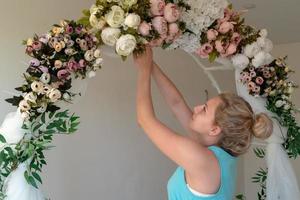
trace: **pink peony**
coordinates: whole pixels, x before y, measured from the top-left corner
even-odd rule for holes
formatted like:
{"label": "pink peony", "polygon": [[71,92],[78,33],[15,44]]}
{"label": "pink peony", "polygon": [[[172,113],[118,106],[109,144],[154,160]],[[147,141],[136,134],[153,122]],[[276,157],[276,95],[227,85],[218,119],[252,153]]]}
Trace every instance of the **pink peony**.
{"label": "pink peony", "polygon": [[87,67],[86,66],[86,61],[83,59],[81,59],[78,64],[78,67],[81,68]]}
{"label": "pink peony", "polygon": [[166,21],[164,17],[159,16],[152,19],[152,24],[155,30],[161,35],[166,35],[168,31],[167,21]]}
{"label": "pink peony", "polygon": [[179,28],[177,24],[178,23],[172,23],[168,25],[168,29],[169,35],[173,36],[177,35],[178,31],[179,33]]}
{"label": "pink peony", "polygon": [[204,44],[199,48],[196,50],[196,54],[200,56],[202,58],[207,58],[210,52],[211,53],[213,51],[213,47],[210,43],[206,43]]}
{"label": "pink peony", "polygon": [[168,21],[170,23],[176,22],[179,18],[180,16],[180,12],[176,4],[170,3],[169,3],[165,6],[164,11],[164,16],[167,22]]}
{"label": "pink peony", "polygon": [[234,43],[230,43],[226,51],[226,55],[228,56],[234,54],[237,50],[237,45]]}
{"label": "pink peony", "polygon": [[42,47],[42,43],[39,41],[34,41],[32,45],[32,47],[35,51],[39,51]]}
{"label": "pink peony", "polygon": [[219,32],[224,34],[230,31],[231,29],[232,31],[234,27],[232,23],[230,22],[229,22],[225,21],[227,22],[222,22],[220,25],[220,26],[218,30]]}
{"label": "pink peony", "polygon": [[217,40],[215,43],[215,47],[217,51],[221,54],[225,54],[226,52],[226,50],[229,45],[227,42],[222,42],[221,40]]}
{"label": "pink peony", "polygon": [[218,36],[218,32],[217,31],[213,29],[209,29],[207,32],[207,37],[209,41],[216,40],[217,36]]}
{"label": "pink peony", "polygon": [[231,38],[231,42],[235,43],[237,45],[240,43],[241,39],[241,37],[239,33],[235,32],[234,32]]}
{"label": "pink peony", "polygon": [[65,70],[67,69],[61,69],[63,70],[59,70],[57,74],[57,77],[60,79],[67,79],[68,78],[70,74],[69,71]]}
{"label": "pink peony", "polygon": [[146,36],[150,34],[151,27],[150,24],[149,24],[145,21],[144,21],[139,25],[138,30],[141,35]]}
{"label": "pink peony", "polygon": [[165,2],[164,0],[150,0],[150,13],[154,16],[162,16],[164,12]]}

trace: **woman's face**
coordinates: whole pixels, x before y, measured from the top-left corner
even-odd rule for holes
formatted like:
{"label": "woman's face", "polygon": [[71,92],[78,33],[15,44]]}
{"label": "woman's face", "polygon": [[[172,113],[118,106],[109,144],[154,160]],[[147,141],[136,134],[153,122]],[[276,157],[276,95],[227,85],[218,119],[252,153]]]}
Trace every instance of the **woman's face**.
{"label": "woman's face", "polygon": [[221,100],[218,96],[208,100],[206,103],[194,107],[192,119],[190,123],[190,127],[192,130],[201,134],[207,134],[211,135],[212,134],[214,135],[219,134],[220,131],[218,126],[214,123],[215,121],[215,113],[216,109],[221,102]]}

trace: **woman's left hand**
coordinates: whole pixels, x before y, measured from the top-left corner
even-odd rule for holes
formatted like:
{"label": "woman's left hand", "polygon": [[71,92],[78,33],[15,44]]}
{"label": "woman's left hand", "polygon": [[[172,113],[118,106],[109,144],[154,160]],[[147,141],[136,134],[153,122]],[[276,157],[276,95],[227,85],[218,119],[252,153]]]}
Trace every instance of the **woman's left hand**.
{"label": "woman's left hand", "polygon": [[134,54],[133,57],[135,66],[140,70],[143,70],[141,69],[148,71],[148,70],[150,71],[152,70],[153,62],[153,55],[152,48],[150,46],[146,45],[145,50],[146,51],[142,54],[138,54],[140,55]]}

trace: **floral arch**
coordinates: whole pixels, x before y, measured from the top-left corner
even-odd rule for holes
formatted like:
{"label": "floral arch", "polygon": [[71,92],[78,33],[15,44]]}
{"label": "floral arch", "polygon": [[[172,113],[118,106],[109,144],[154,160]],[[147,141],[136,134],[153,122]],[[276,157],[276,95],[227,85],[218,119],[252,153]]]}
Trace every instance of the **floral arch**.
{"label": "floral arch", "polygon": [[[296,158],[300,153],[300,128],[295,119],[296,108],[291,100],[291,95],[296,85],[288,79],[292,71],[286,62],[286,58],[275,58],[271,55],[272,43],[268,38],[268,32],[264,29],[258,30],[246,24],[242,16],[243,12],[234,11],[231,5],[225,0],[186,0],[96,0],[95,4],[89,9],[83,11],[83,17],[76,21],[70,21],[64,20],[52,27],[50,31],[42,35],[35,35],[31,38],[24,41],[26,54],[32,58],[24,75],[24,84],[16,88],[21,94],[6,100],[18,108],[16,112],[8,114],[1,126],[0,131],[0,199],[16,200],[21,199],[44,199],[43,194],[38,189],[43,180],[39,174],[46,163],[46,159],[43,152],[51,148],[52,139],[54,134],[70,134],[77,130],[79,123],[79,117],[59,107],[60,102],[70,103],[78,93],[71,90],[74,79],[84,79],[88,77],[93,77],[103,64],[102,52],[105,45],[115,49],[115,54],[125,60],[130,54],[143,52],[145,43],[170,50],[180,48],[188,52],[207,75],[215,88],[220,92],[218,84],[210,72],[214,70],[225,69],[235,70],[237,93],[249,101],[256,112],[265,112],[273,118],[274,128],[272,136],[266,140],[267,148],[255,148],[255,154],[260,158],[266,157],[268,169],[260,169],[252,179],[262,187],[258,194],[258,199],[277,199],[278,195],[281,199],[299,199],[299,190],[288,157]],[[207,68],[196,57],[207,58],[211,62],[217,61],[223,65],[217,67]],[[244,195],[237,195],[236,199],[244,199]],[[15,192],[23,188],[23,192]]]}

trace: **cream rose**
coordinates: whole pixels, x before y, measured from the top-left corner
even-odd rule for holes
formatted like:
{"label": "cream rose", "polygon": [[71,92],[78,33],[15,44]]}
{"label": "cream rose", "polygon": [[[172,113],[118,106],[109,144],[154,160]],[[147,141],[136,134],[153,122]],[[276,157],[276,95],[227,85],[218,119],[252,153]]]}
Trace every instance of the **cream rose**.
{"label": "cream rose", "polygon": [[34,81],[31,85],[32,92],[33,91],[38,93],[42,93],[43,91],[43,83],[42,82]]}
{"label": "cream rose", "polygon": [[116,28],[114,28],[108,27],[104,29],[101,34],[102,41],[107,45],[112,46],[114,46],[121,33],[120,29]]}
{"label": "cream rose", "polygon": [[24,97],[24,100],[34,103],[36,103],[37,97],[33,92],[29,92],[31,93],[27,93]]}
{"label": "cream rose", "polygon": [[26,112],[26,111],[30,110],[31,107],[30,106],[27,102],[26,100],[22,100],[21,102],[20,100],[19,107],[21,111],[22,112]]}
{"label": "cream rose", "polygon": [[129,27],[137,29],[140,23],[141,23],[141,19],[139,15],[132,13],[130,13],[125,19],[125,20],[124,24],[128,26]]}
{"label": "cream rose", "polygon": [[106,22],[104,19],[105,18],[100,18],[99,20],[95,14],[91,14],[90,19],[89,17],[89,21],[92,27],[98,30],[100,30],[105,26]]}
{"label": "cream rose", "polygon": [[53,87],[49,93],[49,98],[51,102],[55,102],[59,99],[61,98],[61,93],[58,89],[54,88]]}
{"label": "cream rose", "polygon": [[116,50],[118,54],[119,55],[123,56],[127,56],[131,54],[135,48],[136,46],[136,40],[134,36],[129,34],[125,34],[127,35],[123,35],[117,40],[116,45]]}
{"label": "cream rose", "polygon": [[137,2],[137,0],[121,0],[120,3],[120,4],[123,8],[127,8],[131,7],[131,6],[136,4]]}
{"label": "cream rose", "polygon": [[111,7],[111,11],[105,15],[105,19],[108,24],[112,27],[115,28],[120,27],[124,20],[124,16],[125,14],[122,8],[118,6],[115,5]]}

